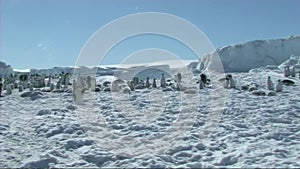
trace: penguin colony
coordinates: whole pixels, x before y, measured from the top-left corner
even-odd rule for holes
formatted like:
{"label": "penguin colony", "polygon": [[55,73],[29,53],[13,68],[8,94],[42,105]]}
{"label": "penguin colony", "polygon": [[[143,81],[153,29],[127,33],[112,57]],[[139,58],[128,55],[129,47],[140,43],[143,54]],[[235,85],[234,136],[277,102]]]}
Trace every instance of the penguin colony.
{"label": "penguin colony", "polygon": [[[70,74],[62,72],[60,75],[51,76],[45,76],[36,74],[34,75],[23,74],[18,77],[15,75],[11,75],[3,80],[4,79],[0,78],[0,97],[3,97],[3,90],[6,90],[5,95],[9,95],[13,93],[13,89],[18,89],[19,92],[23,92],[27,89],[31,92],[40,88],[43,88],[42,92],[61,92],[70,91],[69,87],[71,84],[73,88],[73,95],[75,103],[82,103],[84,93],[88,90],[96,92],[104,91],[105,92],[116,92],[129,93],[135,90],[144,89],[162,89],[165,91],[190,91],[188,93],[196,93],[193,92],[182,84],[182,74],[178,73],[174,76],[173,80],[166,80],[165,76],[162,72],[160,80],[158,80],[155,78],[151,79],[147,77],[145,82],[137,77],[133,77],[133,80],[125,81],[121,79],[117,79],[111,82],[106,81],[102,84],[96,84],[96,80],[95,77],[89,76],[78,76],[74,78],[72,83],[70,83]],[[283,92],[283,84],[290,85],[292,82],[288,80],[277,80],[275,85],[270,76],[268,76],[266,83],[266,88],[268,91]],[[231,74],[227,74],[223,80],[223,87],[226,89],[237,89],[236,82]],[[203,89],[210,85],[210,80],[207,75],[202,73],[199,77],[198,85],[198,89]],[[288,77],[297,77],[296,69],[294,66],[291,70],[289,66],[285,66],[284,69],[283,76],[287,78]],[[246,89],[250,91],[257,89],[255,87],[249,88],[245,86],[242,86],[242,89]],[[57,80],[55,84],[53,81],[53,78]],[[300,71],[298,74],[300,80]]]}

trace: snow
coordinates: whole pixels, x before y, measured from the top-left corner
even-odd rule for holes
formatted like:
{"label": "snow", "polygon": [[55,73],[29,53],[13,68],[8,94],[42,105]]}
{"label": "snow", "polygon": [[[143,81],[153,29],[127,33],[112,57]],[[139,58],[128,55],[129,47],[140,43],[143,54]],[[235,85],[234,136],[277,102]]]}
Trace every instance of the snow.
{"label": "snow", "polygon": [[[232,76],[236,84],[236,88],[224,89],[222,85],[225,75],[221,74],[211,79],[211,84],[202,90],[198,89],[197,81],[199,77],[190,77],[189,73],[166,64],[125,68],[103,67],[97,70],[93,67],[79,68],[84,72],[99,71],[96,80],[97,84],[101,84],[115,80],[114,73],[138,72],[146,69],[146,73],[137,74],[142,79],[150,75],[159,76],[162,70],[170,74],[170,80],[177,70],[182,71],[182,84],[188,89],[184,92],[174,91],[171,87],[154,89],[139,89],[126,93],[98,92],[86,91],[83,104],[77,105],[73,104],[73,95],[70,89],[48,92],[44,89],[31,91],[27,89],[21,92],[14,88],[11,95],[0,96],[0,167],[49,168],[64,168],[68,167],[81,168],[112,167],[183,168],[228,168],[300,168],[300,150],[300,77],[284,77],[282,68],[286,65],[295,66],[299,64],[299,54],[294,45],[298,43],[299,37],[292,37],[288,39],[249,42],[239,46],[232,46],[219,49],[226,71],[233,71]],[[266,86],[268,75],[275,85],[278,79],[291,81],[295,84],[283,85],[282,93],[268,90]],[[67,69],[55,68],[40,72],[57,73]],[[258,56],[262,59],[271,53],[274,59],[257,62]],[[243,53],[242,57],[248,57],[249,66],[244,63],[247,59],[234,58]],[[192,63],[187,67],[196,73],[196,64]],[[283,49],[277,49],[279,44]],[[279,63],[274,66],[274,60]],[[228,60],[238,59],[234,62]],[[253,50],[258,50],[256,55]],[[275,53],[282,51],[280,55]],[[227,58],[224,56],[230,53]]]}

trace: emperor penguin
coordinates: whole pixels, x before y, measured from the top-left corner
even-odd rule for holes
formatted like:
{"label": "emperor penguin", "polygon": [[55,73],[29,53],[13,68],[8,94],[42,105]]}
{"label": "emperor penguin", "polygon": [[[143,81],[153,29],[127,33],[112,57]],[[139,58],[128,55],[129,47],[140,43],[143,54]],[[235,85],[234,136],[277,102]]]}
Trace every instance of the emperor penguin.
{"label": "emperor penguin", "polygon": [[91,77],[90,82],[90,89],[91,91],[95,91],[96,89],[96,79],[93,77]]}
{"label": "emperor penguin", "polygon": [[20,84],[19,83],[18,90],[20,92],[24,91],[23,90],[23,86]]}
{"label": "emperor penguin", "polygon": [[285,66],[284,69],[284,77],[289,77],[290,75],[290,70],[289,66]]}
{"label": "emperor penguin", "polygon": [[50,91],[53,91],[55,87],[55,86],[52,82],[50,85]]}
{"label": "emperor penguin", "polygon": [[50,87],[51,83],[51,75],[49,75],[47,83],[47,87]]}
{"label": "emperor penguin", "polygon": [[13,85],[7,85],[6,88],[6,94],[8,95],[12,94],[12,91],[11,86]]}
{"label": "emperor penguin", "polygon": [[283,88],[283,86],[281,80],[278,80],[276,87],[276,92],[282,92]]}
{"label": "emperor penguin", "polygon": [[[30,82],[29,87],[29,91],[33,91],[33,86]],[[52,84],[53,85],[53,89],[52,90],[54,89],[54,85]],[[51,85],[51,84],[50,83],[50,85]]]}
{"label": "emperor penguin", "polygon": [[199,89],[204,89],[205,84],[204,83],[202,80],[200,80],[199,85]]}
{"label": "emperor penguin", "polygon": [[152,86],[153,88],[157,88],[156,79],[155,77],[153,80]]}
{"label": "emperor penguin", "polygon": [[2,78],[0,76],[0,98],[2,95],[2,91],[3,87]]}
{"label": "emperor penguin", "polygon": [[234,81],[232,75],[228,75],[229,81],[229,88],[235,88],[236,86]]}
{"label": "emperor penguin", "polygon": [[149,77],[147,77],[146,82],[146,88],[149,88],[150,86]]}
{"label": "emperor penguin", "polygon": [[[74,102],[77,104],[82,104],[83,100],[83,95],[86,89],[85,87],[84,87],[80,84],[74,79],[73,82],[73,92]],[[80,81],[80,77],[78,80]]]}
{"label": "emperor penguin", "polygon": [[117,80],[114,80],[112,83],[111,88],[111,92],[118,92],[120,89],[119,85]]}
{"label": "emperor penguin", "polygon": [[271,76],[268,76],[267,83],[267,89],[270,90],[274,90],[274,85],[270,77]]}
{"label": "emperor penguin", "polygon": [[68,88],[69,82],[70,80],[69,73],[66,73],[64,79],[64,88]]}
{"label": "emperor penguin", "polygon": [[133,78],[134,86],[138,85],[139,81],[138,77],[135,77]]}
{"label": "emperor penguin", "polygon": [[293,67],[291,72],[291,76],[294,77],[296,76],[296,72],[295,67]]}
{"label": "emperor penguin", "polygon": [[229,79],[230,78],[226,77],[224,82],[223,83],[223,87],[226,89],[230,88],[229,87]]}
{"label": "emperor penguin", "polygon": [[207,83],[207,76],[206,75],[202,73],[201,75],[200,73],[200,81],[202,81],[204,85],[204,88]]}
{"label": "emperor penguin", "polygon": [[164,75],[164,74],[163,72],[161,78],[160,82],[160,86],[163,88],[167,87],[166,86],[166,81]]}
{"label": "emperor penguin", "polygon": [[177,83],[181,83],[182,78],[182,74],[180,72],[176,74],[178,75],[175,76],[175,79]]}
{"label": "emperor penguin", "polygon": [[127,84],[131,91],[134,91],[134,81],[133,80],[129,80],[128,82],[127,80]]}
{"label": "emperor penguin", "polygon": [[61,87],[61,85],[60,81],[57,81],[55,88],[58,89],[62,88]]}

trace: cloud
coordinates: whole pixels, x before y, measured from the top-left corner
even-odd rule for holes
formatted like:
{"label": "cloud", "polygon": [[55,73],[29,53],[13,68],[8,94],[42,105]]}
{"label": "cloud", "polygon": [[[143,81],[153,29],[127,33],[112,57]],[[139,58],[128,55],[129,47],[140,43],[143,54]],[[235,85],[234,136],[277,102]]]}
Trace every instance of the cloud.
{"label": "cloud", "polygon": [[48,50],[48,49],[47,45],[41,42],[40,41],[37,45],[37,47],[41,49],[42,50]]}

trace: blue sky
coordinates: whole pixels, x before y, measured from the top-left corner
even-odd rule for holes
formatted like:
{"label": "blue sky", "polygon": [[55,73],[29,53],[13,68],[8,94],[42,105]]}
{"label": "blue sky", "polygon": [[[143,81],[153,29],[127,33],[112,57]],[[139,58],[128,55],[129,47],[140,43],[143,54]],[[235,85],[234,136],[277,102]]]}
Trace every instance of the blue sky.
{"label": "blue sky", "polygon": [[[1,54],[0,59],[18,69],[35,68],[48,68],[56,66],[74,65],[79,54],[80,50],[88,39],[93,33],[106,24],[118,18],[123,16],[140,12],[161,12],[173,14],[183,18],[189,21],[198,27],[211,41],[216,48],[221,47],[226,45],[235,44],[247,41],[259,39],[268,39],[288,37],[290,35],[300,35],[300,23],[298,17],[300,14],[300,0],[158,0],[42,0],[1,0],[1,41],[0,50]],[[125,57],[138,50],[146,48],[161,48],[172,52],[184,59],[196,59],[196,56],[186,46],[175,40],[164,37],[153,35],[143,35],[145,36],[133,37],[123,42],[111,50],[101,64],[119,64]]]}

